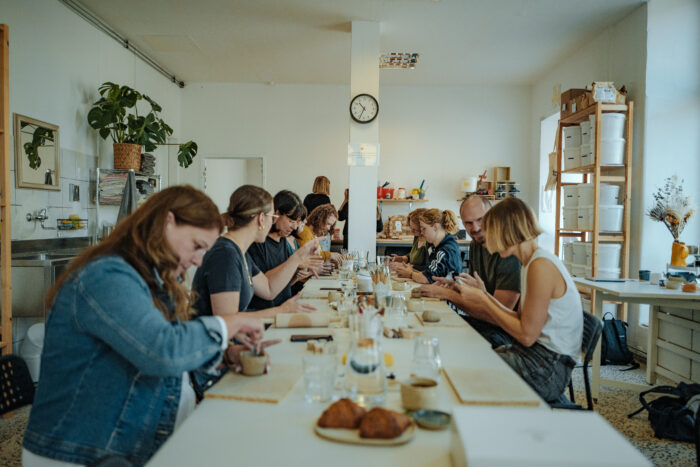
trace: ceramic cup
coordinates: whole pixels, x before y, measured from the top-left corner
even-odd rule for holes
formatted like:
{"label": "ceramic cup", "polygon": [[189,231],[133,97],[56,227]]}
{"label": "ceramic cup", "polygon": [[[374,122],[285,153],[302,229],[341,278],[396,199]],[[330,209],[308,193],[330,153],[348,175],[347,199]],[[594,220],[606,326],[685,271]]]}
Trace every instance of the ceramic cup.
{"label": "ceramic cup", "polygon": [[337,291],[329,291],[328,296],[329,303],[339,303],[342,296],[341,292]]}
{"label": "ceramic cup", "polygon": [[257,376],[262,375],[265,371],[267,356],[263,354],[263,355],[254,356],[251,351],[245,351],[240,353],[240,358],[242,367],[242,371],[244,375],[251,376]]}
{"label": "ceramic cup", "polygon": [[407,410],[435,409],[438,405],[439,399],[439,392],[438,383],[434,380],[429,378],[413,377],[401,382],[401,395],[402,407]]}
{"label": "ceramic cup", "polygon": [[424,310],[424,301],[420,299],[418,299],[412,298],[414,299],[409,299],[407,302],[407,307],[408,311],[422,314]]}
{"label": "ceramic cup", "polygon": [[650,271],[648,270],[639,270],[639,281],[649,281],[650,279]]}
{"label": "ceramic cup", "polygon": [[651,273],[650,276],[649,280],[652,285],[659,285],[659,283],[662,278],[662,277],[661,273]]}

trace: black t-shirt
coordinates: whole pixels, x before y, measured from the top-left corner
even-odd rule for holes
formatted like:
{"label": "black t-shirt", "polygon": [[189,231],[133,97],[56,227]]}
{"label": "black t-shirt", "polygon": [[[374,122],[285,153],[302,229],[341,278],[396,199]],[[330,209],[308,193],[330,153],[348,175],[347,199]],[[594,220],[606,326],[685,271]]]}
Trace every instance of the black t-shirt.
{"label": "black t-shirt", "polygon": [[429,283],[433,282],[432,276],[441,277],[446,277],[450,274],[455,276],[462,272],[462,261],[459,246],[452,234],[446,234],[440,244],[436,247],[429,249],[430,252],[425,269],[422,271],[425,277],[428,279]]}
{"label": "black t-shirt", "polygon": [[311,193],[306,196],[303,203],[307,210],[307,215],[309,214],[317,207],[324,204],[330,204],[331,201],[328,195]]}
{"label": "black t-shirt", "polygon": [[[279,242],[267,235],[265,242],[261,243],[253,243],[249,248],[248,253],[260,270],[264,273],[278,266],[288,260],[291,255],[286,238],[281,238]],[[272,300],[265,300],[257,296],[254,296],[249,306],[250,310],[260,310],[278,306],[284,302],[292,296],[291,288],[289,284]]]}
{"label": "black t-shirt", "polygon": [[[198,295],[194,307],[200,316],[212,315],[211,295],[223,292],[239,292],[239,311],[246,311],[254,293],[254,289],[250,282],[261,271],[247,252],[245,261],[240,249],[233,241],[225,237],[219,237],[213,246],[205,255],[201,265],[196,271],[191,288]],[[245,266],[247,262],[248,271]]]}
{"label": "black t-shirt", "polygon": [[493,254],[489,253],[485,246],[473,240],[470,244],[470,272],[472,275],[476,271],[484,283],[488,293],[493,295],[496,290],[510,290],[520,292],[521,287],[520,280],[521,263],[514,255],[506,258],[501,258],[497,252]]}

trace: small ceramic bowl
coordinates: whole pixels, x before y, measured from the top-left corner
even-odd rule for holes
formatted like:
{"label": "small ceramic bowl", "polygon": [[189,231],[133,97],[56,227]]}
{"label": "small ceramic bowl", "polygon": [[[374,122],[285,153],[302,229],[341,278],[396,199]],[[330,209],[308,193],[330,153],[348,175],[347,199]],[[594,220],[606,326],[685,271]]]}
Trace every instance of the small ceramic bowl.
{"label": "small ceramic bowl", "polygon": [[676,290],[681,288],[683,284],[683,282],[680,278],[670,277],[666,282],[666,288],[668,289],[672,289]]}
{"label": "small ceramic bowl", "polygon": [[419,410],[412,415],[417,424],[422,428],[432,430],[441,430],[445,429],[450,425],[451,419],[451,414],[436,410]]}
{"label": "small ceramic bowl", "polygon": [[411,284],[407,282],[397,281],[392,281],[392,289],[395,291],[406,291],[410,289],[411,288]]}
{"label": "small ceramic bowl", "polygon": [[423,313],[424,309],[424,301],[420,299],[418,299],[412,298],[407,301],[407,307],[408,311],[418,313]]}
{"label": "small ceramic bowl", "polygon": [[329,291],[328,296],[329,303],[337,303],[339,302],[342,295],[340,291]]}
{"label": "small ceramic bowl", "polygon": [[439,390],[437,381],[427,378],[414,377],[401,382],[401,399],[403,408],[407,410],[415,410],[435,408],[438,404],[439,400]]}
{"label": "small ceramic bowl", "polygon": [[267,360],[267,356],[264,354],[256,356],[255,357],[251,351],[245,351],[240,354],[240,358],[242,367],[242,371],[244,375],[249,376],[257,376],[261,375],[265,372],[265,368]]}

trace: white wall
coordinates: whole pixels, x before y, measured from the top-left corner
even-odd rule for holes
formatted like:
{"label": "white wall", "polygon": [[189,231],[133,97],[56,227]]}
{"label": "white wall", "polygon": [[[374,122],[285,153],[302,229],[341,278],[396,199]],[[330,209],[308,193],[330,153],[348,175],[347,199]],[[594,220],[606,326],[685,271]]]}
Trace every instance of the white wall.
{"label": "white wall", "polygon": [[[526,201],[532,195],[530,161],[537,160],[537,152],[532,153],[526,122],[531,114],[529,89],[525,87],[403,87],[385,86],[380,88],[380,159],[379,178],[409,189],[418,186],[422,178],[426,179],[428,206],[457,210],[462,177],[480,173],[497,165],[511,165],[513,178],[521,183],[520,188]],[[315,85],[274,85],[198,83],[186,87],[183,92],[181,125],[184,137],[197,140],[202,154],[259,155],[265,158],[265,188],[273,194],[282,189],[291,189],[303,197],[310,192],[315,176],[324,174],[331,179],[331,199],[336,206],[341,204],[348,177],[346,161],[349,129],[349,89],[345,86]],[[179,170],[180,180],[197,183],[194,169]],[[384,216],[408,211],[407,205],[384,207]]]}
{"label": "white wall", "polygon": [[[696,210],[700,201],[700,3],[696,0],[651,0],[648,5],[646,92],[646,117],[644,135],[645,154],[641,188],[644,209],[651,208],[654,192],[663,185],[665,178],[675,175],[685,179],[684,191],[694,197]],[[655,271],[663,270],[670,259],[672,237],[663,225],[643,216],[641,226],[641,267]],[[700,244],[700,216],[696,214],[681,236],[681,241],[696,245]]]}
{"label": "white wall", "polygon": [[[70,233],[42,230],[38,223],[29,223],[23,218],[26,214],[46,207],[51,220],[46,224],[55,226],[55,219],[75,213],[89,218],[92,230],[95,217],[94,206],[88,192],[90,172],[96,166],[112,168],[111,144],[98,139],[98,134],[87,125],[86,116],[91,104],[98,99],[97,88],[102,82],[111,81],[131,86],[149,95],[164,108],[163,117],[178,134],[179,127],[180,90],[113,40],[100,32],[55,0],[0,0],[1,21],[10,27],[10,111],[59,125],[61,148],[61,193],[41,190],[14,189],[14,156],[12,166],[12,240],[52,238],[58,235],[86,236],[85,230]],[[156,151],[157,161],[156,171],[163,174],[163,185],[167,187],[167,148]],[[67,191],[70,182],[81,186],[81,201],[75,204],[68,201]]]}

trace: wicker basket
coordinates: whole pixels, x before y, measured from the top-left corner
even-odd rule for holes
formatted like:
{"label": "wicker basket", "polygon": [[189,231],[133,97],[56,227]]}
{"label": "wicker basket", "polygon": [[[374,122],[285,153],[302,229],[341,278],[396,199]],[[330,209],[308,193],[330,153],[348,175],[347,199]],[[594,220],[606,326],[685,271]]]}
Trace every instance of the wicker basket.
{"label": "wicker basket", "polygon": [[126,143],[113,143],[114,159],[114,169],[132,169],[139,172],[141,165],[141,145]]}

